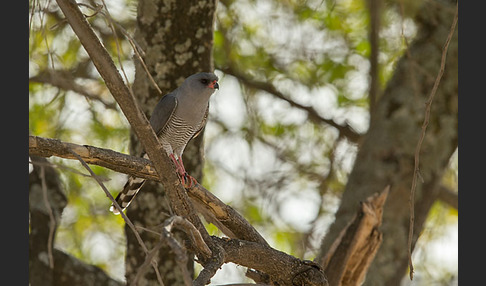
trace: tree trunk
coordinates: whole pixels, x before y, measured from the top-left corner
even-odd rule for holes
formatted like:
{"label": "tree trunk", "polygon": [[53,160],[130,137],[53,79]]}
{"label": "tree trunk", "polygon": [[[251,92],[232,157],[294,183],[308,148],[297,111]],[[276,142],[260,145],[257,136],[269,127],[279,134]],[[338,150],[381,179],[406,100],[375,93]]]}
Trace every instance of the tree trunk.
{"label": "tree trunk", "polygon": [[[214,14],[216,9],[216,1],[199,2],[189,1],[171,1],[141,0],[138,5],[136,40],[145,53],[143,59],[149,72],[160,89],[162,94],[154,87],[139,60],[135,59],[136,72],[133,87],[133,92],[142,109],[149,119],[153,109],[162,96],[170,92],[182,83],[187,76],[200,71],[213,71],[212,55]],[[135,225],[152,228],[163,223],[171,214],[162,185],[148,180],[126,212]],[[165,285],[183,285],[182,273],[177,266],[175,255],[168,246],[163,246],[159,252],[158,259],[159,270]],[[187,171],[200,182],[202,178],[203,155],[203,133],[187,145],[183,159]],[[140,265],[145,261],[145,255],[131,230],[126,228],[127,242],[126,265],[126,276],[128,283],[134,278]],[[157,285],[158,283],[153,269],[149,269],[139,285]],[[141,232],[142,238],[150,249],[159,241],[157,236],[147,232]],[[140,154],[141,146],[132,131],[131,140],[131,154]],[[193,257],[189,253],[188,266],[189,272],[193,273]]]}
{"label": "tree trunk", "polygon": [[[365,285],[399,285],[407,269],[407,245],[409,222],[409,199],[414,169],[414,154],[422,129],[425,111],[425,103],[430,94],[441,65],[442,50],[450,30],[456,8],[456,1],[424,1],[416,17],[418,35],[402,59],[398,62],[395,73],[377,103],[376,110],[368,132],[361,143],[354,167],[351,173],[333,224],[323,241],[319,258],[326,254],[334,240],[352,217],[358,203],[373,193],[390,184],[391,190],[385,207],[382,226],[383,242],[367,275]],[[458,79],[458,48],[457,28],[448,50],[445,70],[432,105],[429,123],[420,153],[420,177],[415,198],[415,217],[413,245],[414,246],[429,211],[437,196],[441,180],[450,158],[458,145]]]}

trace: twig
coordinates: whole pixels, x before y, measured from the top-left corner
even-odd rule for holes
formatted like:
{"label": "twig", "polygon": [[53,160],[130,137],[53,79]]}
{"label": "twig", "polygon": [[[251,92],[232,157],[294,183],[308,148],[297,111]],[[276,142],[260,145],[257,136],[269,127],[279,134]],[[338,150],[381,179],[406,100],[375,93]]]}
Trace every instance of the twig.
{"label": "twig", "polygon": [[56,87],[60,89],[73,91],[85,97],[90,100],[94,100],[98,101],[103,104],[106,108],[116,110],[116,104],[114,103],[107,102],[97,95],[92,93],[84,86],[78,85],[68,72],[61,70],[53,70],[49,69],[29,78],[29,82],[33,82],[46,83]]}
{"label": "twig", "polygon": [[[202,238],[200,234],[194,226],[187,220],[179,216],[173,216],[164,221],[162,230],[162,234],[156,232],[160,237],[160,239],[156,246],[151,250],[143,264],[139,268],[131,284],[136,285],[138,281],[146,272],[152,259],[161,247],[166,243],[168,244],[177,256],[177,262],[182,272],[185,285],[188,286],[192,285],[192,281],[186,267],[187,259],[186,251],[184,249],[176,239],[172,236],[171,232],[174,226],[185,232],[189,237],[194,245],[209,256],[211,255],[211,251]],[[152,232],[151,230],[147,230]]]}
{"label": "twig", "polygon": [[201,233],[206,242],[211,243],[210,237],[207,231],[192,207],[169,158],[165,154],[159,141],[145,114],[141,110],[136,100],[128,87],[126,86],[111,57],[104,47],[83,15],[74,1],[66,0],[56,0],[69,23],[75,33],[113,96],[117,102],[152,162],[162,183],[167,190],[167,193],[173,209],[176,214],[186,216]]}
{"label": "twig", "polygon": [[131,92],[131,86],[127,76],[120,56],[121,52],[121,50],[118,37],[115,29],[111,15],[109,12],[108,8],[104,0],[102,0],[103,5],[106,11],[106,13],[101,13],[105,16],[109,23],[110,29],[111,29],[114,36],[116,48],[117,50],[117,57],[120,67],[121,70],[125,78],[125,82]]}
{"label": "twig", "polygon": [[421,146],[424,139],[429,121],[432,102],[436,94],[437,90],[445,69],[446,59],[448,48],[454,33],[458,18],[458,3],[456,3],[456,8],[454,18],[447,38],[443,48],[440,67],[439,71],[429,97],[425,103],[425,117],[422,126],[422,131],[417,145],[415,151],[414,160],[415,162],[414,167],[414,171],[410,193],[409,205],[410,209],[410,219],[408,241],[408,262],[410,270],[409,276],[411,281],[413,279],[414,269],[412,259],[412,250],[413,230],[415,217],[414,216],[414,209],[415,195],[417,179],[420,175],[419,163]]}
{"label": "twig", "polygon": [[[86,145],[80,145],[61,141],[57,139],[45,138],[29,135],[29,154],[45,157],[56,156],[71,159],[77,159],[68,149],[72,150],[87,163],[105,167],[115,171],[138,177],[157,181],[161,181],[160,177],[157,175],[152,161],[144,158],[127,155],[107,149]],[[197,184],[193,187],[186,190],[195,208],[206,217],[207,220],[215,225],[225,234],[230,237],[242,239],[268,245],[264,238],[257,231],[244,217],[231,207],[225,204],[209,191],[199,184]],[[207,217],[208,212],[212,217]]]}
{"label": "twig", "polygon": [[49,268],[54,269],[53,246],[54,234],[55,228],[55,224],[56,224],[54,216],[51,205],[50,205],[47,194],[47,188],[45,180],[45,174],[44,167],[40,165],[40,173],[43,198],[46,208],[47,209],[50,221],[49,224],[49,233],[47,245],[47,249],[49,261]]}
{"label": "twig", "polygon": [[235,77],[241,82],[245,85],[253,88],[262,90],[273,95],[278,98],[287,102],[293,107],[306,111],[308,115],[309,120],[316,124],[320,124],[323,123],[331,126],[337,129],[339,133],[353,143],[357,143],[361,137],[361,135],[353,130],[351,126],[347,124],[343,126],[337,123],[333,120],[324,118],[311,106],[306,106],[295,101],[290,99],[290,98],[279,91],[277,89],[273,84],[265,82],[261,82],[253,80],[246,75],[237,71],[231,67],[221,68],[224,73],[231,75]]}
{"label": "twig", "polygon": [[[67,150],[72,153],[89,172],[103,190],[108,198],[112,201],[113,204],[117,209],[127,225],[132,229],[137,240],[141,246],[146,255],[150,255],[146,246],[135,227],[129,218],[125,214],[120,206],[104,185],[103,183],[82,158],[75,152],[71,148],[67,147]],[[163,283],[159,272],[155,260],[151,260],[152,265],[154,269],[160,284],[163,285]]]}
{"label": "twig", "polygon": [[144,70],[146,73],[150,81],[161,96],[162,94],[162,92],[155,81],[148,69],[143,58],[142,57],[139,52],[139,47],[138,49],[135,45],[135,43],[132,39],[128,38],[127,38],[133,49],[135,53],[135,54],[142,65]]}
{"label": "twig", "polygon": [[[54,162],[36,162],[29,160],[29,164],[40,166],[47,166],[54,167],[65,170],[69,171],[77,175],[79,175],[85,177],[91,177],[91,175],[83,173],[74,168],[58,163]],[[112,179],[110,179],[106,177],[98,176],[102,181],[108,181]]]}
{"label": "twig", "polygon": [[171,235],[172,228],[175,227],[185,232],[190,238],[194,246],[200,249],[200,251],[206,253],[207,257],[211,255],[211,251],[202,238],[199,232],[192,223],[182,217],[178,216],[173,216],[165,221],[164,226],[162,232],[164,237],[166,238],[169,245],[177,256],[178,257],[177,261],[179,266],[181,270],[185,285],[188,286],[192,285],[192,280],[186,266],[187,262],[187,257],[185,249],[181,246],[179,242]]}
{"label": "twig", "polygon": [[[134,279],[131,281],[130,285],[135,286],[138,284],[138,280],[144,275],[154,260],[155,255],[156,255],[159,250],[164,244],[164,242],[162,238],[159,241],[146,256],[146,258],[144,262],[139,268]],[[163,286],[164,284],[162,280],[159,280],[159,284]],[[156,277],[159,277],[160,273],[159,275]]]}

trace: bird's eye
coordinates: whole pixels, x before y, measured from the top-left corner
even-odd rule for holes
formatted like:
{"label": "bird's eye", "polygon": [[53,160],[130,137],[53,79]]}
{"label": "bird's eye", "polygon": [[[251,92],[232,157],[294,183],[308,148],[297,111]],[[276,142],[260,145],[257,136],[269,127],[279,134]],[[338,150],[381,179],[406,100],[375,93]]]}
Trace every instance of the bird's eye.
{"label": "bird's eye", "polygon": [[209,80],[207,79],[201,79],[201,83],[205,85],[207,85],[209,82]]}

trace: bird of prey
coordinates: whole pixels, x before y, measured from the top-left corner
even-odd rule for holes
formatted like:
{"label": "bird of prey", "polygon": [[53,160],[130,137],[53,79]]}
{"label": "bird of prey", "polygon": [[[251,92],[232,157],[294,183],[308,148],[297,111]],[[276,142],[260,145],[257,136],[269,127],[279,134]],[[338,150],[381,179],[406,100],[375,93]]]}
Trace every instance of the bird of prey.
{"label": "bird of prey", "polygon": [[[188,142],[199,134],[206,124],[209,108],[209,99],[216,89],[219,89],[218,78],[214,73],[202,72],[188,76],[181,85],[170,93],[162,97],[154,109],[150,119],[150,123],[156,134],[164,150],[175,165],[177,171],[180,177],[182,185],[186,187],[191,187],[198,182],[192,176],[188,175],[182,161],[182,154]],[[145,179],[130,176],[123,189],[116,198],[116,202],[124,209],[128,206],[145,182]],[[112,203],[110,210],[115,214],[119,214],[119,212]],[[143,152],[142,156],[148,159],[147,153]]]}

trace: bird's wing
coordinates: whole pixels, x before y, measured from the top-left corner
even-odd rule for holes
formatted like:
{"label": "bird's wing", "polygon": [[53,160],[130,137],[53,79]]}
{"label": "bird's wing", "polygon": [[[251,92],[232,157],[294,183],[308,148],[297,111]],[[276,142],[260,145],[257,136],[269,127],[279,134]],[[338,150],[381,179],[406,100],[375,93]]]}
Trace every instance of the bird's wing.
{"label": "bird's wing", "polygon": [[199,126],[199,128],[196,132],[192,137],[191,139],[193,139],[197,137],[201,132],[205,126],[206,124],[209,112],[209,104],[207,105],[206,111],[201,122]]}
{"label": "bird's wing", "polygon": [[178,104],[177,99],[174,94],[171,93],[164,96],[158,103],[154,109],[152,115],[150,119],[150,123],[158,137],[162,131],[166,126],[171,119],[176,109]]}

